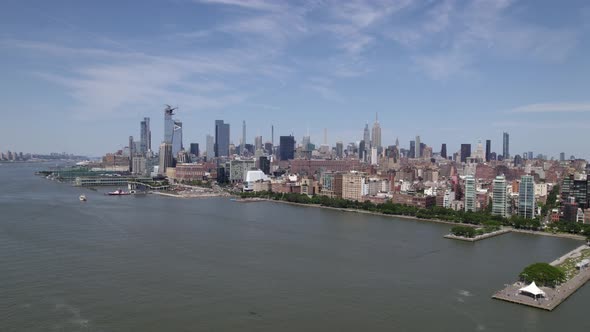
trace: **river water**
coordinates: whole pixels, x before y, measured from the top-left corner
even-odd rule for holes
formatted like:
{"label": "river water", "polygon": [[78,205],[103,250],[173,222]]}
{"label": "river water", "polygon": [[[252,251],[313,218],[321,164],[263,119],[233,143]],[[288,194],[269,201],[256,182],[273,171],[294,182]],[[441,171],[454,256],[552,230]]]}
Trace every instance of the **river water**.
{"label": "river water", "polygon": [[[34,171],[48,165],[0,165],[0,331],[403,331],[559,331],[587,329],[590,325],[584,314],[590,304],[590,288],[587,284],[552,313],[490,299],[493,293],[514,280],[525,265],[538,261],[549,261],[578,246],[579,241],[521,234],[509,234],[474,243],[466,243],[442,238],[451,226],[268,202],[238,203],[225,198],[201,199],[179,199],[149,195],[142,197],[110,197],[103,195],[104,188],[94,191],[54,182],[33,175]],[[89,198],[84,204],[77,199],[82,192]]]}

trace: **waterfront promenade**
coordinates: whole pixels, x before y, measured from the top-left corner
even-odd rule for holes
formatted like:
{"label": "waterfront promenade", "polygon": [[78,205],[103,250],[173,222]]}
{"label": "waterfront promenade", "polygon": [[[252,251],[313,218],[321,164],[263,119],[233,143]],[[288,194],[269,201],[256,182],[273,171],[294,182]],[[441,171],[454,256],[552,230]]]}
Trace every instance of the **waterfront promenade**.
{"label": "waterfront promenade", "polygon": [[[525,305],[549,311],[553,310],[587,282],[590,280],[590,268],[582,268],[571,278],[562,284],[554,288],[546,287],[539,287],[545,292],[546,297],[537,299],[520,293],[519,289],[527,285],[519,281],[508,286],[494,294],[492,298],[518,304]],[[582,250],[590,248],[586,245],[582,245],[559,258],[553,261],[550,265],[557,266],[565,262],[567,259],[580,257]]]}
{"label": "waterfront promenade", "polygon": [[[299,206],[320,208],[340,211],[374,215],[395,218],[418,221],[437,223],[442,224],[467,226],[474,227],[478,227],[478,225],[454,222],[431,218],[430,219],[420,218],[414,216],[402,215],[386,214],[378,212],[361,210],[348,208],[342,208],[325,206],[317,204],[308,204],[257,197],[255,198],[247,198],[241,199],[241,201],[264,202],[280,203]],[[504,226],[502,230],[506,229],[507,231],[497,235],[505,234],[511,232],[525,234],[547,236],[551,237],[566,238],[577,240],[584,240],[587,238],[581,235],[561,233],[552,233],[541,231],[534,231],[530,230],[516,229],[510,226]]]}

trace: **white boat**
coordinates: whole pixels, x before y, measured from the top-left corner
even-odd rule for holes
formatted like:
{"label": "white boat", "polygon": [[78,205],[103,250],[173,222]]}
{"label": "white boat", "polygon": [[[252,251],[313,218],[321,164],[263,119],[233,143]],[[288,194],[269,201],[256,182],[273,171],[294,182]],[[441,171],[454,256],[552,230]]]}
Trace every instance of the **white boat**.
{"label": "white boat", "polygon": [[79,196],[79,200],[84,202],[88,200],[87,199],[86,196],[82,194],[82,195]]}
{"label": "white boat", "polygon": [[117,196],[130,195],[130,192],[126,192],[120,189],[117,190],[113,192],[104,193],[107,195],[113,196]]}

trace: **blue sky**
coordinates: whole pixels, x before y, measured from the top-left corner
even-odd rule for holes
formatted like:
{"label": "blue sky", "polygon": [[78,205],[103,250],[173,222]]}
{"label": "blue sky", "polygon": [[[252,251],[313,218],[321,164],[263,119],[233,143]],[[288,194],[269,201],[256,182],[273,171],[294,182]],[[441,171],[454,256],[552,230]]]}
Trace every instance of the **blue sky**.
{"label": "blue sky", "polygon": [[403,146],[417,135],[437,152],[444,141],[452,152],[459,150],[459,143],[475,143],[479,139],[492,139],[492,149],[501,152],[502,131],[511,133],[511,154],[528,151],[589,157],[588,145],[590,125],[590,4],[585,1],[435,1],[413,0],[387,1],[267,1],[263,0],[75,1],[26,1],[4,0],[0,6],[0,97],[2,101],[0,128],[0,149],[39,152],[62,151],[98,155],[124,147],[129,135],[139,136],[139,122],[145,115],[152,118],[153,146],[157,146],[163,138],[163,104],[179,105],[178,117],[184,124],[184,143],[197,142],[204,145],[206,134],[212,134],[214,119],[223,119],[231,124],[232,142],[239,143],[242,119],[247,121],[249,142],[258,134],[269,140],[271,123],[275,125],[275,135],[294,133],[298,142],[308,129],[314,142],[322,143],[324,127],[328,129],[328,143],[360,141],[364,124],[379,113],[384,145],[392,144],[398,136]]}

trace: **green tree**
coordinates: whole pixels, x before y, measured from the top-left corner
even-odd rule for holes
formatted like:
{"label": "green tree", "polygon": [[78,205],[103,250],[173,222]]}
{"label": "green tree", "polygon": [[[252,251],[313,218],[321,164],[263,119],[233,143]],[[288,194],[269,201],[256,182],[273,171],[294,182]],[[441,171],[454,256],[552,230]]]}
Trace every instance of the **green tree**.
{"label": "green tree", "polygon": [[541,286],[545,286],[554,287],[559,284],[565,281],[565,273],[558,268],[551,265],[547,263],[535,263],[528,266],[520,273],[519,277],[525,282],[529,283],[534,281],[537,285]]}
{"label": "green tree", "polygon": [[476,231],[473,227],[465,226],[454,226],[451,230],[451,234],[458,236],[472,238],[476,235]]}

